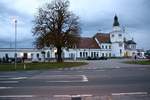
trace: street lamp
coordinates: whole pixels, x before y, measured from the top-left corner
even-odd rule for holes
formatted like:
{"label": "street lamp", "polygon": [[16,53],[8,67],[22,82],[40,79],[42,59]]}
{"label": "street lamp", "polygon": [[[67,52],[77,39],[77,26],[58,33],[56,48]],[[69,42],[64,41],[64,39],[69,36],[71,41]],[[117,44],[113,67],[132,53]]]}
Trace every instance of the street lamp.
{"label": "street lamp", "polygon": [[16,65],[17,58],[17,49],[16,51],[17,45],[17,19],[14,19],[15,25],[15,70],[16,68],[17,63]]}

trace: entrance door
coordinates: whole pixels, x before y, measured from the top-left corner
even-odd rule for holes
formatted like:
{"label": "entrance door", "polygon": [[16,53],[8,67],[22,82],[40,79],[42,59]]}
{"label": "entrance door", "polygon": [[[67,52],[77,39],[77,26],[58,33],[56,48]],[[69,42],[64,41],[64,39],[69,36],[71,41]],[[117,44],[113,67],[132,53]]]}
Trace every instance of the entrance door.
{"label": "entrance door", "polygon": [[28,57],[27,53],[24,53],[24,57],[23,55],[24,59],[25,59],[29,58]]}

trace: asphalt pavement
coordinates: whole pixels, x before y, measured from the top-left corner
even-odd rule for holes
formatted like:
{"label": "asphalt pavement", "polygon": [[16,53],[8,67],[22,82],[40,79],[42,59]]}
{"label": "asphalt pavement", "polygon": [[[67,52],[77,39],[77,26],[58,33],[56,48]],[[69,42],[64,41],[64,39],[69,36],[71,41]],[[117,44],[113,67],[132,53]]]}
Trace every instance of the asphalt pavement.
{"label": "asphalt pavement", "polygon": [[[150,67],[146,66],[134,67],[123,67],[122,68],[121,63],[119,67],[99,68],[94,68],[92,65],[92,69],[88,68],[79,67],[82,69],[69,69],[49,70],[33,71],[29,71],[7,72],[0,72],[0,100],[150,100]],[[107,62],[109,66],[109,61]],[[119,66],[119,62],[117,61],[118,64]],[[112,62],[112,63],[116,63],[117,62]],[[106,61],[105,62],[102,63],[106,63]],[[102,62],[97,62],[100,63]],[[107,66],[106,64],[104,65]],[[89,67],[91,66],[90,64]]]}

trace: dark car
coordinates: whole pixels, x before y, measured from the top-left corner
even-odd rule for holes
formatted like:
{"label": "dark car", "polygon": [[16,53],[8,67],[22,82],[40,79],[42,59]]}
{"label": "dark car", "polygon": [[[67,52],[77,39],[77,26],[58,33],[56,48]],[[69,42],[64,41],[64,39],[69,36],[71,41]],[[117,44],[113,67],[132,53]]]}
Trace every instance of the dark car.
{"label": "dark car", "polygon": [[107,60],[107,57],[100,57],[99,60]]}
{"label": "dark car", "polygon": [[87,60],[98,60],[98,57],[87,57]]}
{"label": "dark car", "polygon": [[107,60],[107,57],[87,57],[87,60]]}
{"label": "dark car", "polygon": [[[22,62],[22,58],[16,58],[16,63],[21,63]],[[11,58],[8,60],[12,63],[15,63],[15,58]]]}
{"label": "dark car", "polygon": [[86,61],[87,60],[92,60],[92,58],[91,57],[87,57]]}

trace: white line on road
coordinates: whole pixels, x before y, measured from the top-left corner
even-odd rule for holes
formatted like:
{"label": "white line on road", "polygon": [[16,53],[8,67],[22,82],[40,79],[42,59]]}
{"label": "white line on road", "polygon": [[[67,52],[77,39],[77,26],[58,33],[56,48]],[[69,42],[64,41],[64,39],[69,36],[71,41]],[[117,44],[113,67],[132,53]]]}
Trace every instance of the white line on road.
{"label": "white line on road", "polygon": [[2,95],[4,96],[0,96],[0,98],[31,98],[36,96],[34,95]]}
{"label": "white line on road", "polygon": [[19,81],[0,81],[0,83],[19,83]]}
{"label": "white line on road", "polygon": [[93,95],[89,94],[85,94],[81,95],[73,95],[70,97],[91,97]]}
{"label": "white line on road", "polygon": [[26,79],[28,77],[16,77],[14,78],[8,78],[11,79],[17,80],[22,79]]}
{"label": "white line on road", "polygon": [[61,98],[67,97],[71,97],[71,95],[54,95],[54,97],[60,97],[58,98],[63,97]]}
{"label": "white line on road", "polygon": [[89,94],[82,94],[80,95],[54,95],[54,97],[59,97],[60,99],[60,97],[64,98],[77,97],[91,97],[93,95]]}
{"label": "white line on road", "polygon": [[118,69],[122,67],[117,66],[114,68],[118,68]]}
{"label": "white line on road", "polygon": [[83,80],[81,81],[85,82],[88,82],[88,78],[84,75],[82,75]]}
{"label": "white line on road", "polygon": [[59,83],[63,82],[65,83],[69,82],[67,83],[72,82],[88,82],[88,78],[84,75],[56,75],[52,77],[69,77],[67,76],[72,77],[78,77],[79,76],[83,79],[79,80],[64,80],[52,81],[54,80],[50,81],[46,81],[49,82],[53,82],[51,83],[57,82],[61,82]]}
{"label": "white line on road", "polygon": [[14,87],[12,87],[0,87],[0,89],[10,89]]}
{"label": "white line on road", "polygon": [[106,71],[104,70],[96,70],[99,71]]}
{"label": "white line on road", "polygon": [[128,93],[112,93],[113,96],[126,95],[147,95],[149,93],[145,92],[130,92]]}
{"label": "white line on road", "polygon": [[58,82],[63,83],[76,82],[85,82],[81,80],[82,81],[63,81],[59,80],[61,81],[46,81],[49,82],[53,83]]}

